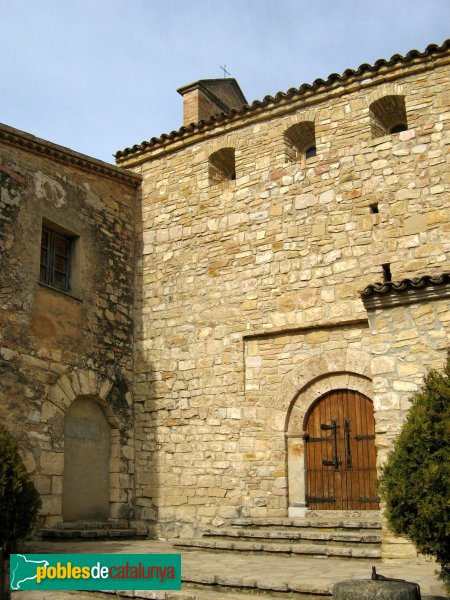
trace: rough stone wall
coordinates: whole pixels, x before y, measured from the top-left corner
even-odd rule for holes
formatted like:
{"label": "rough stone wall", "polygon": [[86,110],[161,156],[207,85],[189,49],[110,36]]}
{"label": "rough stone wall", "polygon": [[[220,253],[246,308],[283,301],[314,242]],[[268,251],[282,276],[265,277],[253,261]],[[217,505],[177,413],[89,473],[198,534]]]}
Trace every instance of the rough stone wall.
{"label": "rough stone wall", "polygon": [[[21,144],[2,143],[0,150],[0,363],[0,419],[18,440],[28,470],[32,475],[43,500],[42,515],[46,525],[61,521],[62,476],[64,465],[64,413],[75,398],[89,398],[100,404],[111,426],[111,459],[110,464],[111,518],[129,518],[132,505],[133,470],[132,373],[134,246],[134,206],[135,186],[130,178],[124,182],[66,162],[66,154],[73,159],[73,152],[58,149],[62,161],[22,148],[24,137],[31,148],[41,147],[41,141],[6,127],[5,137],[17,137]],[[44,219],[78,236],[72,291],[65,293],[39,283],[41,232]]]}
{"label": "rough stone wall", "polygon": [[[436,274],[444,270],[448,254],[449,207],[448,198],[448,141],[447,137],[449,84],[447,67],[436,64],[434,69],[400,68],[384,80],[381,75],[349,85],[345,94],[337,88],[263,111],[173,143],[120,163],[143,174],[141,262],[138,271],[136,383],[136,467],[137,519],[157,519],[167,535],[186,535],[213,520],[246,514],[271,515],[287,509],[286,451],[283,445],[282,419],[273,421],[272,395],[300,358],[334,348],[341,351],[354,347],[370,349],[366,314],[358,293],[367,285],[381,279],[381,265],[389,263],[394,280],[425,273]],[[404,95],[409,131],[372,139],[369,107],[377,98],[390,95]],[[290,126],[303,120],[315,122],[317,157],[291,162],[283,135]],[[236,180],[213,185],[208,179],[208,157],[223,146],[236,148]],[[251,342],[251,335],[265,333],[264,342]],[[370,205],[377,205],[379,213],[371,213]]]}
{"label": "rough stone wall", "polygon": [[[286,432],[302,433],[304,429],[304,411],[299,423],[293,424],[291,412],[301,387],[297,382],[302,376],[306,376],[306,382],[320,378],[325,386],[316,397],[334,388],[326,385],[325,379],[331,375],[331,369],[320,374],[302,373],[304,361],[320,360],[325,354],[332,354],[336,363],[351,349],[360,352],[368,346],[368,330],[362,323],[330,327],[308,328],[284,334],[245,337],[244,343],[245,373],[245,402],[242,408],[235,409],[236,417],[240,417],[242,428],[239,439],[239,449],[243,452],[247,470],[246,476],[251,483],[245,491],[246,495],[243,499],[237,498],[237,504],[242,504],[242,516],[285,516],[289,502],[287,490],[293,486],[298,473],[288,473],[286,459]],[[333,382],[338,388],[347,387],[346,382]],[[343,368],[337,372],[347,371],[347,375],[355,370]],[[296,381],[293,387],[285,384]]]}
{"label": "rough stone wall", "polygon": [[[369,311],[374,396],[374,406],[376,415],[378,460],[380,466],[384,463],[409,409],[411,395],[423,385],[423,377],[429,368],[443,369],[450,346],[450,294],[440,299],[438,289],[434,300],[420,298],[420,292],[412,304],[380,307]],[[384,527],[383,552],[384,558],[409,558],[416,555],[414,548],[403,540],[393,536]]]}

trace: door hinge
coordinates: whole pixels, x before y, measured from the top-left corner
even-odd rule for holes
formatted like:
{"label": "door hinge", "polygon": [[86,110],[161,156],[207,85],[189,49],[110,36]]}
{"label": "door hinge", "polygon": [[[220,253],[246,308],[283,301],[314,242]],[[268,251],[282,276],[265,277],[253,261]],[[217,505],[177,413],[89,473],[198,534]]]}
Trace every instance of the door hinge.
{"label": "door hinge", "polygon": [[336,498],[332,497],[322,497],[306,496],[306,501],[309,503],[332,503],[336,502]]}
{"label": "door hinge", "polygon": [[322,463],[323,466],[332,466],[336,469],[342,464],[341,461],[337,460],[323,460]]}

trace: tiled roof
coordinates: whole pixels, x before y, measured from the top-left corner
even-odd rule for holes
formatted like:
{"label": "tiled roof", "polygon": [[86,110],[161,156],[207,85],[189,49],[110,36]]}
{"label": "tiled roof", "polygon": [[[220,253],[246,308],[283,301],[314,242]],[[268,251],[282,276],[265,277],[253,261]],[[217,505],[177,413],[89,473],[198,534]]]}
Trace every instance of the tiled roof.
{"label": "tiled roof", "polygon": [[399,293],[407,291],[420,290],[432,286],[438,286],[450,284],[450,273],[446,273],[436,276],[422,276],[418,278],[409,279],[407,278],[400,281],[380,282],[367,286],[361,293],[362,298],[378,297],[385,296],[393,292]]}
{"label": "tiled roof", "polygon": [[219,125],[235,117],[239,117],[257,110],[266,108],[270,104],[276,104],[284,100],[296,99],[308,92],[330,87],[337,82],[346,83],[363,75],[375,74],[383,67],[392,67],[398,65],[406,65],[414,60],[427,58],[433,55],[444,53],[450,49],[450,38],[441,45],[433,44],[428,45],[425,51],[412,50],[405,55],[395,54],[389,60],[379,59],[372,65],[366,63],[362,64],[356,69],[346,69],[342,75],[335,73],[330,74],[327,79],[317,79],[311,84],[304,83],[298,88],[291,88],[286,92],[279,92],[274,96],[265,96],[263,100],[256,100],[251,105],[245,104],[239,109],[233,109],[228,112],[215,115],[208,119],[182,127],[178,131],[173,131],[168,134],[163,134],[159,137],[153,137],[149,140],[117,152],[114,158],[121,159],[133,154],[137,154],[153,147]]}

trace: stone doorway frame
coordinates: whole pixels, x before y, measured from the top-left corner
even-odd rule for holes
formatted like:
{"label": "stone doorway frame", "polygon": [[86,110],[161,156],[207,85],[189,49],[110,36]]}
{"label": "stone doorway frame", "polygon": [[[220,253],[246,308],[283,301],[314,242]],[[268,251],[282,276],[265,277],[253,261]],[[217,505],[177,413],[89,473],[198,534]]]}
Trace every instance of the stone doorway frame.
{"label": "stone doorway frame", "polygon": [[52,526],[62,522],[62,494],[64,459],[64,421],[67,410],[75,399],[87,399],[98,404],[104,413],[111,429],[110,446],[109,475],[110,505],[109,520],[116,520],[121,518],[123,501],[121,496],[120,473],[127,473],[127,457],[133,454],[132,440],[128,440],[125,446],[121,444],[120,429],[120,423],[106,399],[113,386],[113,382],[90,370],[75,369],[69,373],[62,375],[54,385],[50,388],[42,408],[43,419],[47,424],[51,447],[50,452],[54,456],[55,468],[52,478],[53,482],[52,487],[51,499],[45,501],[44,505],[50,509],[43,514],[45,526]]}
{"label": "stone doorway frame", "polygon": [[287,464],[288,498],[288,517],[304,517],[307,511],[306,498],[306,481],[304,447],[304,440],[305,432],[304,428],[305,418],[309,410],[316,400],[328,392],[338,389],[349,389],[359,392],[373,400],[373,393],[372,382],[370,375],[370,355],[364,351],[346,350],[342,351],[327,351],[302,362],[289,374],[280,391],[282,396],[280,404],[285,406],[286,410],[285,432]]}

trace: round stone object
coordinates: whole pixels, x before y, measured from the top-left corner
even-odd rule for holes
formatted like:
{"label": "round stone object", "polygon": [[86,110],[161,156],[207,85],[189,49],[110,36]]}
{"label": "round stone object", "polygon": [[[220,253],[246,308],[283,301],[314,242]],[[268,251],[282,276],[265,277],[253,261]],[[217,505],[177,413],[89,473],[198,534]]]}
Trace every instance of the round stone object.
{"label": "round stone object", "polygon": [[408,582],[381,580],[355,580],[353,581],[346,581],[335,584],[333,588],[333,600],[419,600],[418,589],[416,584]]}

